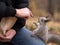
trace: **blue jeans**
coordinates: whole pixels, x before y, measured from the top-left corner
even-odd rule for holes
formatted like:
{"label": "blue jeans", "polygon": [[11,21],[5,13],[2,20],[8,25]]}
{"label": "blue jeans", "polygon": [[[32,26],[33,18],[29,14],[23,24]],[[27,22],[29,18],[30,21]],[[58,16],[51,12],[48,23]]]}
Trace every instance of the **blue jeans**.
{"label": "blue jeans", "polygon": [[10,45],[45,45],[39,38],[35,36],[36,37],[33,37],[31,36],[32,32],[31,32],[24,27],[23,28],[19,30],[15,36],[10,43]]}

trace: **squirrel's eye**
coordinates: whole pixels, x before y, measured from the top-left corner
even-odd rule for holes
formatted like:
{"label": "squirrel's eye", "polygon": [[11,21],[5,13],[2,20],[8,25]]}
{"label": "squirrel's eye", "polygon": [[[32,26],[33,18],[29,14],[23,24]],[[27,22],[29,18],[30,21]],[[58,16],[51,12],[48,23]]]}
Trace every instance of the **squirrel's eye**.
{"label": "squirrel's eye", "polygon": [[43,21],[43,20],[44,19],[40,20]]}

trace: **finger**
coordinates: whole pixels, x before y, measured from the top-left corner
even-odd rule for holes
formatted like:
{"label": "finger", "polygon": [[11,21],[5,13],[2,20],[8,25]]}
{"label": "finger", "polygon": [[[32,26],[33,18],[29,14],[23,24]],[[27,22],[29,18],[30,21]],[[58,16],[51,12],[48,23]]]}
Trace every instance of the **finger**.
{"label": "finger", "polygon": [[1,33],[0,35],[0,39],[4,39],[4,37]]}
{"label": "finger", "polygon": [[[11,40],[15,35],[16,34],[15,30],[12,29],[9,32],[6,33],[6,36],[4,37],[4,40]],[[8,34],[8,33],[10,33]]]}
{"label": "finger", "polygon": [[10,42],[12,40],[4,40],[0,39],[1,42]]}
{"label": "finger", "polygon": [[6,34],[6,36],[9,36],[10,34],[14,35],[11,33],[15,32],[15,33],[17,32],[13,29],[10,29]]}
{"label": "finger", "polygon": [[12,29],[10,29],[6,34],[6,36],[9,36],[11,32]]}
{"label": "finger", "polygon": [[12,30],[10,34],[9,35],[4,38],[6,39],[11,39],[15,36],[16,32]]}
{"label": "finger", "polygon": [[30,12],[30,16],[33,17],[33,15],[31,11]]}

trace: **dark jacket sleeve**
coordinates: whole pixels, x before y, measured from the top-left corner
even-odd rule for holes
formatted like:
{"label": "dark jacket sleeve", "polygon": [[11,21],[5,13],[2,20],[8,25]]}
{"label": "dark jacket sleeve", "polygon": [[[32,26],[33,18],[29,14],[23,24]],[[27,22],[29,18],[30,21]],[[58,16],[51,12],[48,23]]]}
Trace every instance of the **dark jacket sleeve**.
{"label": "dark jacket sleeve", "polygon": [[[29,3],[29,0],[14,0],[13,3],[14,3],[13,6],[15,8],[19,9],[23,8],[28,7]],[[17,31],[25,25],[26,22],[27,21],[21,18],[18,18],[18,19],[14,26],[13,25],[13,29],[15,29]],[[14,2],[14,1],[15,1],[16,2]]]}
{"label": "dark jacket sleeve", "polygon": [[18,9],[28,7],[29,3],[29,0],[15,0],[15,2],[13,1],[14,2],[13,6],[16,8],[20,8]]}
{"label": "dark jacket sleeve", "polygon": [[5,15],[5,17],[10,16],[15,16],[16,10],[14,8],[6,6],[4,2],[0,2],[0,18],[4,17]]}

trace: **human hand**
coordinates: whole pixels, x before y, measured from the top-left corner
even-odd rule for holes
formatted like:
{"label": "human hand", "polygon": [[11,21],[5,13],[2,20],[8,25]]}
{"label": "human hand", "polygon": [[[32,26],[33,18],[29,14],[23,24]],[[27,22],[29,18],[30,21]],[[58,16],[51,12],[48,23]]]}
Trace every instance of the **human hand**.
{"label": "human hand", "polygon": [[0,35],[0,41],[3,42],[10,42],[15,35],[16,33],[16,31],[12,29],[10,29],[5,35],[5,36],[1,34]]}
{"label": "human hand", "polygon": [[27,19],[31,17],[33,17],[33,15],[31,11],[27,8],[24,8],[20,9],[16,9],[16,16],[22,18]]}

